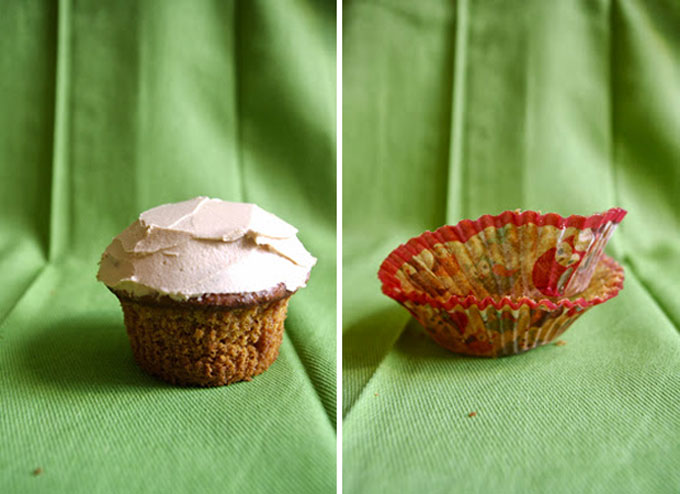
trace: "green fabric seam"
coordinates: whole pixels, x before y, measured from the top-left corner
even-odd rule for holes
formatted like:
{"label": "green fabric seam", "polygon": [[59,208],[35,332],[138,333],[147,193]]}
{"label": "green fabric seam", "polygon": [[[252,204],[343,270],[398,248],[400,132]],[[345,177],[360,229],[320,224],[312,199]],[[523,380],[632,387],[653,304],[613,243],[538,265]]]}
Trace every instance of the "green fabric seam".
{"label": "green fabric seam", "polygon": [[[618,176],[617,155],[617,151],[615,139],[616,131],[616,86],[614,82],[615,64],[615,53],[614,49],[615,43],[616,24],[615,17],[615,8],[616,0],[611,0],[608,13],[609,29],[608,63],[609,73],[608,89],[609,97],[609,122],[610,140],[609,159],[614,197],[614,205],[619,206],[620,196],[618,188],[619,181]],[[624,261],[627,259],[626,252],[622,241],[620,251],[616,251]],[[621,235],[622,240],[625,235]]]}
{"label": "green fabric seam", "polygon": [[302,358],[298,349],[292,331],[287,333],[296,357],[304,371],[308,381],[315,393],[320,404],[324,410],[324,414],[328,419],[329,424],[333,431],[334,435],[337,427],[333,420],[335,415],[333,410],[329,410],[330,406],[327,406],[311,375],[307,365]]}
{"label": "green fabric seam", "polygon": [[0,342],[4,334],[3,332],[5,325],[6,321],[8,320],[16,308],[26,296],[34,285],[36,284],[38,280],[51,265],[52,263],[48,262],[42,266],[31,279],[23,291],[11,305],[8,309],[5,315],[0,320]]}
{"label": "green fabric seam", "polygon": [[384,363],[387,357],[394,347],[394,346],[401,336],[413,318],[409,315],[400,329],[395,335],[393,340],[380,359],[378,363],[372,371],[370,376],[364,383],[354,399],[352,404],[343,415],[343,422],[347,421],[352,411],[363,396],[366,389]]}
{"label": "green fabric seam", "polygon": [[241,202],[247,202],[247,196],[245,178],[245,169],[243,159],[243,137],[241,103],[241,86],[240,76],[241,57],[240,52],[241,46],[239,42],[240,24],[239,13],[243,11],[239,7],[239,3],[235,1],[233,18],[237,24],[233,26],[234,46],[234,63],[236,75],[234,79],[234,98],[236,121],[236,143],[237,167],[239,175],[240,193],[240,198]]}
{"label": "green fabric seam", "polygon": [[637,272],[630,260],[623,263],[628,270],[628,271],[638,282],[653,301],[660,311],[670,323],[679,334],[680,332],[680,325],[673,318],[662,302],[655,295],[641,276]]}
{"label": "green fabric seam", "polygon": [[[53,121],[52,184],[50,191],[50,229],[48,239],[48,260],[53,260],[63,251],[63,236],[70,237],[70,223],[65,234],[58,224],[58,219],[64,212],[68,213],[67,202],[69,200],[68,191],[62,190],[63,185],[69,182],[63,179],[67,171],[68,133],[68,121],[67,94],[69,82],[70,56],[69,45],[70,31],[68,27],[70,23],[70,0],[60,0],[58,8],[56,50],[57,56],[55,82],[55,107]],[[61,182],[62,187],[58,187]]]}
{"label": "green fabric seam", "polygon": [[[610,165],[612,173],[614,200],[615,205],[619,205],[621,196],[619,189],[620,185],[618,165],[616,139],[617,130],[616,121],[616,106],[617,97],[616,84],[614,84],[614,76],[616,64],[615,50],[614,49],[618,23],[618,16],[622,15],[616,9],[621,9],[616,0],[611,0],[608,13],[609,29],[609,98],[610,106],[609,110],[610,134],[611,138],[610,147]],[[620,255],[624,265],[632,276],[636,279],[675,329],[680,333],[680,324],[675,321],[668,310],[652,291],[649,286],[636,270],[634,259],[629,256],[626,247],[626,241],[625,228],[621,228],[620,243],[615,244],[616,252]]]}
{"label": "green fabric seam", "polygon": [[[467,168],[464,158],[464,141],[463,137],[465,130],[464,120],[466,87],[465,72],[467,44],[467,23],[468,12],[466,0],[459,0],[456,4],[455,33],[455,45],[453,53],[451,80],[453,88],[450,109],[449,123],[450,127],[449,136],[449,165],[447,169],[448,174],[445,217],[445,221],[450,221],[456,217],[466,217],[469,206],[469,201],[467,193],[467,189],[464,185],[467,181]],[[452,198],[457,198],[457,210],[454,209]]]}

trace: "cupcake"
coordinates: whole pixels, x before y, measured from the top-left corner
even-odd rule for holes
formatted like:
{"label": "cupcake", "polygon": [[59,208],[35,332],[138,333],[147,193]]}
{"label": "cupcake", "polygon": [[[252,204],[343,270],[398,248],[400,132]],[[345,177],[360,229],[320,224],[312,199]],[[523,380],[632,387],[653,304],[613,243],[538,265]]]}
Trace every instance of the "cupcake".
{"label": "cupcake", "polygon": [[383,262],[378,273],[384,293],[406,307],[437,343],[457,353],[491,357],[516,354],[552,341],[563,332],[586,310],[617,295],[622,287],[624,275],[622,266],[604,255],[604,249],[614,230],[626,214],[625,210],[615,208],[587,217],[575,215],[564,218],[554,213],[542,214],[531,211],[508,211],[496,216],[485,215],[474,221],[464,220],[453,226],[444,226],[433,232],[425,232],[395,249]]}
{"label": "cupcake", "polygon": [[148,373],[176,385],[217,386],[250,379],[266,370],[277,358],[284,331],[284,321],[290,296],[307,283],[311,269],[316,261],[297,238],[296,228],[253,204],[229,202],[205,197],[198,197],[187,201],[159,206],[142,213],[139,218],[115,238],[102,255],[97,276],[118,298],[123,309],[125,325],[135,360]]}

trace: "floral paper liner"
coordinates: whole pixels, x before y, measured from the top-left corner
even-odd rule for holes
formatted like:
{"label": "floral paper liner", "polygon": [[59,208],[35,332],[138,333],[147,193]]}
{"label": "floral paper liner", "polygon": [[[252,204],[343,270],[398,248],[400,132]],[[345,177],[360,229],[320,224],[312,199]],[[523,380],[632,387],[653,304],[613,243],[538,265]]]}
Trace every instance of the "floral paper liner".
{"label": "floral paper liner", "polygon": [[546,298],[535,299],[528,297],[521,297],[514,299],[507,296],[499,298],[487,297],[481,300],[472,295],[463,297],[454,295],[444,301],[430,296],[426,293],[404,292],[391,285],[383,284],[383,293],[400,303],[411,302],[423,305],[425,304],[448,311],[457,306],[465,309],[474,306],[482,310],[490,306],[498,310],[506,307],[515,310],[524,305],[534,308],[542,308],[548,310],[554,310],[561,307],[569,309],[576,307],[583,309],[603,303],[616,296],[623,287],[624,275],[623,268],[610,257],[605,255],[601,260],[599,266],[608,268],[612,276],[607,280],[599,279],[592,281],[600,286],[605,281],[609,283],[601,296],[597,295],[586,298],[582,295],[592,291],[589,287],[584,293],[577,297],[559,299],[555,300]]}
{"label": "floral paper liner", "polygon": [[430,296],[435,299],[447,299],[452,296],[465,297],[471,294],[481,300],[507,297],[516,300],[522,297],[555,299],[573,296],[586,289],[611,235],[626,213],[623,209],[613,208],[605,212],[588,216],[573,215],[565,218],[554,213],[542,214],[532,211],[507,211],[496,216],[484,215],[475,221],[464,220],[453,226],[444,226],[433,232],[426,232],[397,247],[382,263],[379,273],[385,294],[394,298]]}

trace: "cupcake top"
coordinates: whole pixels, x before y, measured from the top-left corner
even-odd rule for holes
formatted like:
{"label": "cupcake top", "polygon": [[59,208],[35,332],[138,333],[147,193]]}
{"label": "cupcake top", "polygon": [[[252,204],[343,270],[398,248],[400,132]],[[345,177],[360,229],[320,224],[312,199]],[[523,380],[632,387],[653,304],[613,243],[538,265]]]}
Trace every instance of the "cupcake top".
{"label": "cupcake top", "polygon": [[141,214],[138,219],[115,238],[102,255],[97,279],[116,291],[122,291],[133,296],[166,295],[176,300],[185,300],[210,294],[237,294],[269,290],[283,285],[290,293],[304,286],[316,261],[297,238],[297,229],[274,215],[253,204],[229,202],[205,197],[198,197],[187,201],[158,206]]}

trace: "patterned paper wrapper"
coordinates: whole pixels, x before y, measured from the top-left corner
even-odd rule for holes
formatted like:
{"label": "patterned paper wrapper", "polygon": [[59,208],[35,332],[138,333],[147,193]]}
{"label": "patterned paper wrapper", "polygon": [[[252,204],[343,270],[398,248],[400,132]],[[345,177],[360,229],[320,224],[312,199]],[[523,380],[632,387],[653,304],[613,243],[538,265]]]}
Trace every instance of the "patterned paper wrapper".
{"label": "patterned paper wrapper", "polygon": [[464,220],[454,226],[444,226],[433,232],[426,232],[394,250],[382,263],[380,278],[390,291],[398,292],[419,291],[427,293],[436,298],[473,295],[480,300],[489,297],[529,297],[534,299],[571,297],[585,290],[613,232],[627,212],[619,208],[613,208],[605,212],[586,217],[575,215],[564,218],[554,213],[542,214],[532,211],[508,211],[496,216],[485,215],[474,221]]}
{"label": "patterned paper wrapper", "polygon": [[379,273],[383,292],[406,307],[439,344],[455,352],[471,355],[493,357],[520,353],[552,341],[561,334],[586,310],[617,295],[623,284],[623,268],[613,260],[603,255],[604,248],[615,227],[625,217],[626,211],[616,208],[590,217],[574,216],[564,218],[554,214],[541,215],[535,212],[506,212],[496,216],[483,216],[474,222],[466,220],[455,226],[445,226],[434,232],[426,232],[394,250],[382,263]]}
{"label": "patterned paper wrapper", "polygon": [[555,302],[545,299],[537,301],[525,298],[514,301],[507,297],[499,300],[489,298],[480,301],[471,296],[464,298],[455,297],[444,304],[431,304],[425,301],[405,300],[401,302],[423,326],[431,337],[442,346],[456,353],[485,357],[495,357],[519,354],[553,341],[567,330],[574,321],[590,308],[616,296],[622,287],[624,276],[623,268],[611,258],[605,255],[598,265],[589,287],[576,299],[565,299]]}

